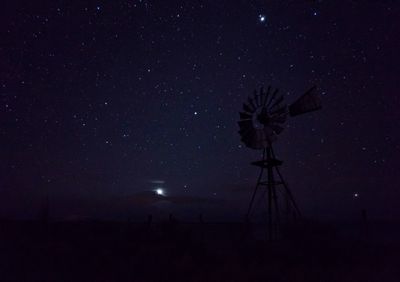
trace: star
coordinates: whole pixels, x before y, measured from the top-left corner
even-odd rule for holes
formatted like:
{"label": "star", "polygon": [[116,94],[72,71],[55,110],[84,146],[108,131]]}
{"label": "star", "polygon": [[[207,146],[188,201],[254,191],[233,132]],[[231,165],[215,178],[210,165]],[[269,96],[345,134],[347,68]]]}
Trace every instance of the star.
{"label": "star", "polygon": [[260,14],[259,16],[259,20],[262,24],[263,23],[266,21],[266,16],[262,14]]}

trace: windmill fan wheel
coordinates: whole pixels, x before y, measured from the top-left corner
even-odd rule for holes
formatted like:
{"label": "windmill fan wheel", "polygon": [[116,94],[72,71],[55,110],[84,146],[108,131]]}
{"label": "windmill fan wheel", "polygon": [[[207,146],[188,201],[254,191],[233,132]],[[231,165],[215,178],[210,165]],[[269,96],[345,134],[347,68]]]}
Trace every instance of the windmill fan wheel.
{"label": "windmill fan wheel", "polygon": [[251,95],[243,105],[243,111],[239,113],[241,118],[238,122],[240,128],[239,133],[241,136],[241,141],[248,147],[255,149],[263,149],[270,146],[272,142],[276,140],[278,135],[282,133],[288,114],[288,106],[284,102],[284,96],[278,94],[279,90],[277,89],[273,90],[269,86],[266,92],[262,87],[257,94],[255,90],[253,95]]}

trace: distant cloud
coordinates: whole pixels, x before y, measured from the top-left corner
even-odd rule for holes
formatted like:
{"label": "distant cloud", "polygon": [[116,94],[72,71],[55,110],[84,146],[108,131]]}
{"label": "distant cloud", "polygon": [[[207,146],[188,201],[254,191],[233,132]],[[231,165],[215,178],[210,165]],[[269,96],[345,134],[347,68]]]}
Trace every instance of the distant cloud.
{"label": "distant cloud", "polygon": [[165,184],[165,181],[163,180],[150,180],[149,182],[153,184]]}

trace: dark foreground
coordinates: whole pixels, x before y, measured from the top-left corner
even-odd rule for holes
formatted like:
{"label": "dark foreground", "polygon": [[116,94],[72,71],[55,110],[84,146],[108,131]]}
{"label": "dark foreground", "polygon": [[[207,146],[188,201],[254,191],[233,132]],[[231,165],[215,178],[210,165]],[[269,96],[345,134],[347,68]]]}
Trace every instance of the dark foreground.
{"label": "dark foreground", "polygon": [[[263,232],[254,227],[250,230],[241,224],[188,224],[164,223],[150,225],[133,223],[85,222],[61,222],[57,223],[19,222],[0,222],[0,281],[7,281],[343,281],[400,281],[400,245],[396,243],[396,235],[392,236],[395,225],[378,224],[361,227],[305,223],[284,231],[280,240],[269,242],[263,241]],[[389,236],[375,236],[376,228]]]}

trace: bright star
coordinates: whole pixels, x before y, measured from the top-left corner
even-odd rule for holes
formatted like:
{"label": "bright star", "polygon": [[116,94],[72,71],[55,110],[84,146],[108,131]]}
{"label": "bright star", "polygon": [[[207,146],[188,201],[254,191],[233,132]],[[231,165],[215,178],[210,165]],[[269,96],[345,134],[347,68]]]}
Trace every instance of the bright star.
{"label": "bright star", "polygon": [[264,22],[266,21],[266,16],[265,15],[261,15],[260,13],[259,17],[259,21],[263,23]]}
{"label": "bright star", "polygon": [[164,194],[164,190],[160,188],[157,188],[155,191],[157,195],[163,196]]}

